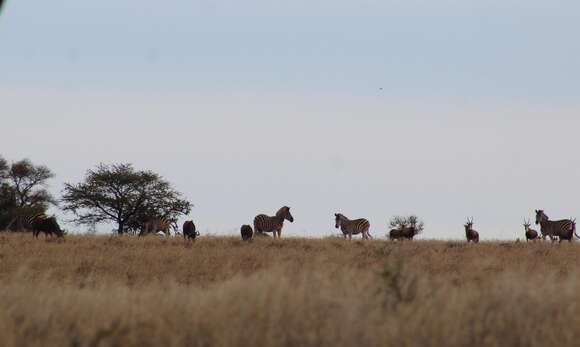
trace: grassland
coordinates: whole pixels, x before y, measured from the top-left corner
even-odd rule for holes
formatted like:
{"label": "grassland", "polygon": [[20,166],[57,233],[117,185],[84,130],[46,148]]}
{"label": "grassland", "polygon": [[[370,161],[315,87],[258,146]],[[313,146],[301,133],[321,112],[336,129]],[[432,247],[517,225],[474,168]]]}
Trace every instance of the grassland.
{"label": "grassland", "polygon": [[461,242],[426,241],[400,242],[290,239],[259,239],[247,244],[235,238],[205,237],[188,246],[180,239],[71,236],[61,243],[34,239],[29,235],[1,233],[0,241],[0,346],[7,346],[377,346],[578,346],[580,342],[580,245],[541,243],[492,243],[468,244]]}

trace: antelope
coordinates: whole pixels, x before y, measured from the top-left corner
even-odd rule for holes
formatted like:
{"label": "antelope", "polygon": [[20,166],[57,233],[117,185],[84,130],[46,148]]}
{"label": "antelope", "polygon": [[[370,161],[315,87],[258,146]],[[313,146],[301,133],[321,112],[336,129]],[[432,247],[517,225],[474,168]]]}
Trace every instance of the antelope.
{"label": "antelope", "polygon": [[530,228],[531,224],[529,220],[524,220],[524,224],[523,224],[525,231],[526,241],[532,240],[534,241],[540,239],[539,234],[537,231]]}
{"label": "antelope", "polygon": [[474,221],[473,220],[473,216],[472,218],[467,220],[467,222],[464,226],[465,228],[466,238],[468,243],[471,242],[478,243],[479,241],[479,233],[475,230],[473,228]]}

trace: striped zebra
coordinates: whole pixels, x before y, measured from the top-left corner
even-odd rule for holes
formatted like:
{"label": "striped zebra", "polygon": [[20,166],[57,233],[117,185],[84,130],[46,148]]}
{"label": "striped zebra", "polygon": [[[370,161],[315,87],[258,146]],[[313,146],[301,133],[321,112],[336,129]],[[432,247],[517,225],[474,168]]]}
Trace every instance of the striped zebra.
{"label": "striped zebra", "polygon": [[473,225],[474,223],[473,218],[467,220],[466,224],[464,225],[465,229],[466,237],[468,244],[469,242],[478,243],[479,241],[479,233],[475,230],[473,229]]}
{"label": "striped zebra", "polygon": [[281,233],[283,226],[284,220],[287,220],[292,223],[294,219],[290,212],[290,207],[284,206],[278,210],[275,216],[268,216],[264,214],[257,215],[254,219],[254,229],[256,233],[260,234],[268,232],[272,232],[274,237],[276,237],[276,232],[279,239],[281,237]]}
{"label": "striped zebra", "polygon": [[347,238],[352,239],[352,235],[362,234],[363,239],[368,239],[372,238],[369,231],[370,227],[370,224],[368,220],[363,218],[361,219],[350,220],[347,217],[340,213],[335,213],[335,228],[340,228],[342,232],[345,239]]}
{"label": "striped zebra", "polygon": [[26,218],[24,222],[25,228],[31,230],[35,238],[38,238],[38,236],[42,231],[45,235],[45,237],[52,236],[54,235],[59,238],[64,238],[64,233],[60,227],[55,217],[49,217],[42,213],[32,215]]}
{"label": "striped zebra", "polygon": [[170,236],[170,228],[174,222],[170,220],[162,217],[163,218],[153,218],[149,220],[145,223],[143,228],[140,232],[138,236],[142,236],[150,234],[155,234],[159,232],[163,232],[166,236]]}
{"label": "striped zebra", "polygon": [[529,220],[524,220],[524,224],[523,224],[525,231],[526,241],[532,240],[534,241],[539,239],[539,233],[535,230],[530,228],[531,224]]}
{"label": "striped zebra", "polygon": [[576,227],[575,220],[567,219],[563,220],[551,221],[548,217],[543,210],[536,210],[536,224],[540,224],[542,236],[545,240],[545,236],[549,236],[553,242],[558,236],[560,243],[564,240],[572,241],[574,234],[578,238],[580,238],[576,233]]}

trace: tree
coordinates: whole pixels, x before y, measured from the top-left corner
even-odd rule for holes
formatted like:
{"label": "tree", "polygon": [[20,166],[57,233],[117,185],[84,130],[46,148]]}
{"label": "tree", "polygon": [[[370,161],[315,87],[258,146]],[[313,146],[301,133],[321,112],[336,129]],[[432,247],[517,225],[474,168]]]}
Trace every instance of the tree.
{"label": "tree", "polygon": [[143,218],[166,218],[175,221],[179,215],[187,215],[191,210],[191,204],[182,198],[180,193],[173,189],[170,184],[157,174],[151,171],[136,171],[131,164],[122,163],[110,165],[101,164],[94,170],[89,170],[83,182],[76,184],[65,183],[62,200],[64,210],[72,213],[75,217],[74,221],[79,224],[89,225],[104,222],[113,222],[117,224],[117,231],[120,235],[137,226]]}
{"label": "tree", "polygon": [[21,229],[22,225],[21,218],[36,213],[45,213],[49,206],[57,203],[47,189],[47,181],[55,176],[48,167],[41,165],[35,165],[30,160],[26,159],[8,165],[5,159],[0,157],[0,229],[8,228],[13,229]]}
{"label": "tree", "polygon": [[20,161],[13,163],[8,170],[8,178],[14,191],[17,206],[22,208],[26,207],[43,206],[47,209],[49,204],[56,204],[56,200],[52,196],[46,189],[48,180],[55,176],[48,167],[40,165],[36,166],[28,158]]}
{"label": "tree", "polygon": [[8,166],[8,165],[5,159],[1,156],[0,157],[0,183],[7,178]]}
{"label": "tree", "polygon": [[415,215],[411,215],[406,217],[402,216],[395,216],[389,221],[389,225],[392,229],[390,230],[388,235],[390,239],[412,239],[424,230],[424,223]]}
{"label": "tree", "polygon": [[389,222],[389,227],[396,229],[414,228],[419,234],[424,228],[424,222],[419,219],[416,215],[411,215],[406,217],[402,216],[396,216],[392,218]]}

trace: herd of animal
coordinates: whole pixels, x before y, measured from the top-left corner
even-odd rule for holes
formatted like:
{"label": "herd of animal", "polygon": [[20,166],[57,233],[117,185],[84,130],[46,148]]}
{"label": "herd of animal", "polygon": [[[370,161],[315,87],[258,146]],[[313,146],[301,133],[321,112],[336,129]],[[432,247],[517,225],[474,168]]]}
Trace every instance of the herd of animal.
{"label": "herd of animal", "polygon": [[[580,239],[576,231],[576,219],[550,220],[543,210],[535,210],[536,215],[535,224],[540,226],[540,232],[533,229],[529,220],[524,221],[524,226],[526,241],[544,240],[548,238],[552,241],[572,241],[574,235]],[[261,213],[254,218],[253,227],[249,225],[243,225],[240,230],[242,240],[249,241],[255,237],[264,236],[268,233],[272,233],[274,238],[280,238],[285,221],[295,222],[288,206],[282,206],[273,217]],[[25,227],[33,232],[33,236],[37,238],[39,234],[43,233],[47,236],[64,237],[64,233],[54,216],[50,217],[43,214],[35,214],[26,219]],[[363,218],[357,219],[350,219],[340,213],[335,213],[335,228],[340,229],[345,239],[352,239],[353,235],[361,234],[363,239],[371,239],[369,220]],[[155,218],[146,223],[139,236],[154,233],[159,233],[163,235],[170,235],[169,230],[173,222],[162,218]],[[420,231],[415,224],[401,225],[397,228],[390,230],[388,235],[391,240],[412,240]],[[200,235],[193,221],[189,220],[183,224],[182,233],[185,240],[194,240]],[[474,222],[473,218],[469,218],[464,226],[467,242],[479,243],[479,232],[473,228]]]}

